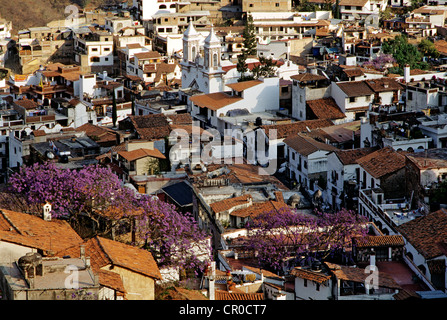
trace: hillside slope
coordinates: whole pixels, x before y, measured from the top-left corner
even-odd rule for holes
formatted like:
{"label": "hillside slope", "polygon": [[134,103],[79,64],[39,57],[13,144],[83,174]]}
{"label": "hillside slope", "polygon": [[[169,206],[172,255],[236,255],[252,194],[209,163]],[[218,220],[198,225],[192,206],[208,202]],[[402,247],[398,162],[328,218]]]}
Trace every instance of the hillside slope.
{"label": "hillside slope", "polygon": [[0,16],[13,23],[14,32],[15,34],[19,30],[30,27],[37,27],[46,25],[50,21],[58,19],[64,19],[66,6],[76,3],[81,5],[84,3],[91,3],[95,5],[99,5],[104,3],[111,2],[108,0],[14,0],[0,0]]}

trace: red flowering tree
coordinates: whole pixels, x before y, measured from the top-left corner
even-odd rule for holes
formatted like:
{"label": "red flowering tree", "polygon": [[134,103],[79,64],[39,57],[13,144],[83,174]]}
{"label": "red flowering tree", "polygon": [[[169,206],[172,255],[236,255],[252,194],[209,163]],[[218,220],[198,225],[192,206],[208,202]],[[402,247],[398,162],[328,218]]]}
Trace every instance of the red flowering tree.
{"label": "red flowering tree", "polygon": [[136,193],[131,189],[122,186],[120,180],[108,167],[94,166],[87,166],[79,170],[71,170],[59,168],[52,163],[46,163],[29,166],[24,166],[9,179],[9,187],[1,203],[5,209],[16,209],[5,207],[8,203],[16,207],[21,203],[23,211],[33,214],[41,214],[41,205],[48,201],[52,206],[52,217],[68,219],[77,230],[80,223],[88,217],[87,221],[95,223],[96,234],[110,234],[111,229],[119,235],[121,228],[127,232],[132,228],[138,239],[144,241],[144,247],[152,252],[159,265],[167,265],[193,269],[202,268],[209,259],[210,251],[208,243],[208,237],[198,226],[192,217],[177,212],[172,205],[162,202],[158,198],[143,194]]}
{"label": "red flowering tree", "polygon": [[287,260],[298,261],[301,257],[308,258],[317,257],[323,260],[333,253],[342,251],[350,246],[352,237],[365,236],[367,232],[366,223],[366,218],[344,209],[335,213],[329,213],[317,212],[313,215],[300,214],[293,210],[287,209],[280,212],[265,212],[253,218],[248,227],[249,231],[247,239],[247,245],[257,256],[258,261],[261,266],[279,271],[283,268]]}

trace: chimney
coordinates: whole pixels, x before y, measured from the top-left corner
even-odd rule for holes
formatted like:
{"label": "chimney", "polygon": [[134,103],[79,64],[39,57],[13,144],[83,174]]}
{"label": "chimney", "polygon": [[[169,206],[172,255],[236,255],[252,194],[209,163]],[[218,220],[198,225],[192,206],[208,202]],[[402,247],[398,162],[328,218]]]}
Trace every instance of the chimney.
{"label": "chimney", "polygon": [[46,202],[43,206],[43,219],[46,221],[51,221],[51,215],[52,207],[50,203]]}
{"label": "chimney", "polygon": [[209,276],[209,300],[215,300],[215,269],[216,265],[215,261],[212,261],[211,264],[211,273]]}
{"label": "chimney", "polygon": [[403,78],[405,83],[411,82],[410,81],[410,67],[407,63],[404,68],[404,78]]}
{"label": "chimney", "polygon": [[85,260],[85,245],[80,245],[80,257],[84,262]]}
{"label": "chimney", "polygon": [[371,266],[375,267],[376,265],[376,257],[375,252],[372,252],[370,255],[370,266]]}
{"label": "chimney", "polygon": [[86,257],[85,260],[85,265],[87,269],[90,269],[91,265],[91,262],[90,257]]}

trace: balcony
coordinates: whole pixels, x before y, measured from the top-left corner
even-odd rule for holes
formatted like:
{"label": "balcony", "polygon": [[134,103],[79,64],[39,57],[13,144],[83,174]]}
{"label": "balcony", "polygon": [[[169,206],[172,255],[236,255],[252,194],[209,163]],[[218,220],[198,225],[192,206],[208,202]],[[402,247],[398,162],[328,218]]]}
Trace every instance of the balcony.
{"label": "balcony", "polygon": [[30,87],[34,90],[33,91],[39,94],[49,94],[59,92],[63,92],[67,91],[67,86],[63,85],[49,85],[39,86],[33,85]]}
{"label": "balcony", "polygon": [[423,215],[417,210],[409,210],[406,202],[402,199],[388,199],[381,203],[373,198],[373,193],[371,189],[359,190],[359,200],[370,210],[372,214],[378,217],[384,221],[395,233],[398,233],[396,227],[402,224],[410,221]]}

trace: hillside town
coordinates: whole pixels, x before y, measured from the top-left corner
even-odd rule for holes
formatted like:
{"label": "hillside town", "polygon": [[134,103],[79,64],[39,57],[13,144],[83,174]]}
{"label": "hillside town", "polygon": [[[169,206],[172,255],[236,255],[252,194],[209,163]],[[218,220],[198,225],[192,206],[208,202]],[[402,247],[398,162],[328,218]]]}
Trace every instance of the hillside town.
{"label": "hillside town", "polygon": [[416,300],[447,299],[447,5],[444,1],[392,0],[188,0],[136,0],[111,2],[99,7],[72,5],[66,19],[13,32],[13,24],[2,17],[0,26],[0,300],[214,300],[227,302],[281,300]]}

